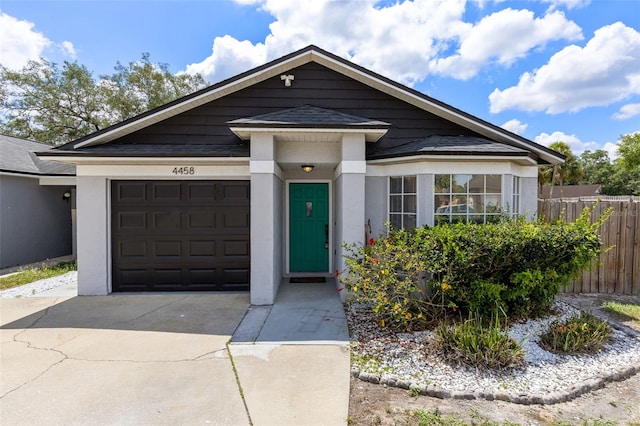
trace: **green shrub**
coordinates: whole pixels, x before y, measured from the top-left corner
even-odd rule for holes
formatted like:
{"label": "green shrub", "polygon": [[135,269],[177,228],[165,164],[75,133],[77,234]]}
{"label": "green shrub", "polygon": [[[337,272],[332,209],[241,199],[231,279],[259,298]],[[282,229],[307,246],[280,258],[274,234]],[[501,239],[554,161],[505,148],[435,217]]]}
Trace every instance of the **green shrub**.
{"label": "green shrub", "polygon": [[605,321],[599,319],[587,312],[581,311],[581,313],[573,316],[561,323],[557,322],[551,324],[549,331],[541,336],[541,346],[546,350],[557,353],[591,353],[599,351],[604,343],[609,339],[611,330]]}
{"label": "green shrub", "polygon": [[382,234],[365,246],[348,246],[345,255],[347,268],[339,277],[356,300],[371,304],[382,325],[402,329],[422,327],[438,320],[451,311],[465,313],[474,312],[488,318],[501,309],[509,318],[542,314],[550,307],[561,288],[577,276],[599,256],[601,243],[598,230],[608,214],[593,224],[590,218],[592,210],[586,209],[574,223],[527,222],[522,218],[504,219],[499,222],[483,224],[461,223],[424,227],[409,232],[393,230]]}
{"label": "green shrub", "polygon": [[354,300],[370,304],[373,311],[379,319],[380,326],[401,330],[424,328],[431,319],[440,316],[433,313],[443,309],[436,296],[423,285],[426,267],[420,250],[415,247],[417,241],[412,233],[399,230],[388,235],[382,235],[377,239],[371,239],[365,247],[352,245],[347,247],[346,263],[348,270],[339,277],[351,293]]}
{"label": "green shrub", "polygon": [[479,316],[472,317],[460,324],[448,325],[444,322],[437,328],[437,338],[443,355],[451,363],[491,369],[500,369],[523,363],[524,353],[521,343],[515,341],[502,331],[501,324],[496,314],[490,324],[485,324]]}

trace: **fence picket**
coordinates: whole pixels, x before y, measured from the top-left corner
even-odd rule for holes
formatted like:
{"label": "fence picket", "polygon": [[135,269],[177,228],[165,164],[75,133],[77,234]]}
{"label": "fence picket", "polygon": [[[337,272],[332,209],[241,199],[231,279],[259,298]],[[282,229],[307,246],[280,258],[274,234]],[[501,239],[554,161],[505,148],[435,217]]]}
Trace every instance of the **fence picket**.
{"label": "fence picket", "polygon": [[538,209],[541,218],[549,223],[561,219],[571,222],[575,220],[585,207],[591,208],[598,202],[592,214],[591,220],[596,221],[608,208],[612,209],[611,217],[600,227],[600,234],[603,250],[613,247],[601,254],[590,270],[586,270],[562,291],[569,293],[580,293],[584,292],[626,294],[640,294],[640,197],[584,197],[572,199],[565,199],[539,200]]}

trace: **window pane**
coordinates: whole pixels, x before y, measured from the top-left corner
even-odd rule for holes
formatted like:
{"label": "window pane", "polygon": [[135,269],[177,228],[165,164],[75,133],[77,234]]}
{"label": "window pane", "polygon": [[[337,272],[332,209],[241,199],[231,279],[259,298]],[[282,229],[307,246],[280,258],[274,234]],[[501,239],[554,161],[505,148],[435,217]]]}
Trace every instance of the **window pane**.
{"label": "window pane", "polygon": [[484,211],[484,195],[474,195],[469,197],[468,196],[469,211],[472,213],[483,213]]}
{"label": "window pane", "polygon": [[401,213],[402,211],[402,195],[391,195],[390,198],[390,206],[389,211],[392,212],[397,212]]}
{"label": "window pane", "polygon": [[463,195],[454,195],[456,196],[452,196],[452,200],[451,205],[453,206],[467,204],[467,197]]}
{"label": "window pane", "polygon": [[469,175],[452,175],[452,191],[450,192],[457,193],[467,193],[467,188],[470,177]]}
{"label": "window pane", "polygon": [[436,195],[435,198],[435,210],[436,214],[440,214],[447,213],[449,212],[450,196],[448,195]]}
{"label": "window pane", "polygon": [[472,193],[484,193],[484,175],[471,175],[471,178],[469,184],[469,192]]}
{"label": "window pane", "polygon": [[501,175],[486,175],[486,193],[501,193]]}
{"label": "window pane", "polygon": [[402,178],[400,177],[390,177],[390,193],[398,194],[402,193]]}
{"label": "window pane", "polygon": [[437,193],[446,193],[450,192],[450,175],[435,175],[435,179],[434,190]]}
{"label": "window pane", "polygon": [[416,196],[414,195],[406,195],[404,196],[403,211],[405,213],[416,213]]}
{"label": "window pane", "polygon": [[390,214],[389,218],[391,225],[393,229],[401,229],[402,227],[402,215],[400,214]]}
{"label": "window pane", "polygon": [[416,215],[404,215],[404,229],[412,229],[416,228]]}
{"label": "window pane", "polygon": [[415,193],[417,192],[416,187],[416,177],[414,176],[408,176],[404,177],[404,193]]}

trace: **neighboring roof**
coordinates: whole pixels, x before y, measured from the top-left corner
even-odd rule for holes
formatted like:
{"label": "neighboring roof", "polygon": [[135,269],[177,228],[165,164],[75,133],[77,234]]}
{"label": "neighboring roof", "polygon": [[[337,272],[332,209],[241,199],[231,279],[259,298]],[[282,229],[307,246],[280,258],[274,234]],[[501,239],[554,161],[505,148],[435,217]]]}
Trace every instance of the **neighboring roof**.
{"label": "neighboring roof", "polygon": [[7,172],[32,175],[63,176],[71,176],[75,175],[75,166],[52,161],[42,160],[35,155],[35,152],[41,152],[51,150],[51,146],[28,140],[0,134],[0,172]]}
{"label": "neighboring roof", "polygon": [[315,46],[311,45],[304,48],[174,101],[69,143],[44,155],[55,155],[57,150],[65,150],[104,144],[159,122],[276,76],[307,63],[314,62],[380,91],[473,131],[488,138],[504,144],[526,149],[541,159],[540,163],[557,164],[563,162],[565,157],[559,153],[525,138],[462,111],[358,65]]}
{"label": "neighboring roof", "polygon": [[369,119],[324,108],[308,105],[300,107],[288,109],[266,114],[259,115],[251,117],[238,119],[226,122],[231,127],[253,127],[257,126],[275,128],[301,128],[306,128],[310,127],[314,128],[336,128],[381,129],[388,128],[392,124],[381,121]]}
{"label": "neighboring roof", "polygon": [[[553,187],[553,198],[571,198],[593,196],[600,195],[602,185],[598,184],[593,185],[563,185],[562,187],[557,185]],[[551,186],[542,186],[540,197],[544,199],[549,199],[551,194]]]}
{"label": "neighboring roof", "polygon": [[369,155],[368,159],[377,159],[421,155],[428,155],[432,154],[443,155],[478,155],[525,156],[529,156],[530,152],[524,149],[519,148],[482,138],[469,136],[445,136],[433,135],[385,150],[374,152]]}
{"label": "neighboring roof", "polygon": [[249,145],[245,143],[232,144],[234,145],[210,144],[174,145],[168,144],[109,144],[86,148],[73,149],[69,148],[55,151],[61,155],[69,154],[82,156],[129,157],[199,157],[203,156],[210,157],[250,157]]}

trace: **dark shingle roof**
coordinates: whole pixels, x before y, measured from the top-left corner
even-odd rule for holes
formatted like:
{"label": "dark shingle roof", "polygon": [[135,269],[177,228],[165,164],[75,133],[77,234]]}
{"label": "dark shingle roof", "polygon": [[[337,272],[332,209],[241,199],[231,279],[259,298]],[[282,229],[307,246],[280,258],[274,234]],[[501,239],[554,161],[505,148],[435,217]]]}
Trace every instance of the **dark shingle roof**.
{"label": "dark shingle roof", "polygon": [[218,144],[183,144],[179,145],[163,144],[108,144],[76,149],[56,150],[47,152],[46,156],[84,155],[91,156],[120,156],[133,157],[137,156],[152,157],[197,157],[201,156],[214,157],[249,157],[250,153],[248,144],[239,144],[226,145]]}
{"label": "dark shingle roof", "polygon": [[51,151],[51,146],[28,140],[0,134],[0,171],[34,175],[66,175],[71,176],[75,175],[75,166],[67,164],[63,164],[52,161],[41,160],[35,154],[35,152]]}
{"label": "dark shingle roof", "polygon": [[356,128],[388,128],[390,124],[382,121],[365,118],[329,109],[322,108],[309,105],[245,118],[236,119],[226,123],[231,127],[251,127],[255,126],[274,127],[311,127],[315,128],[319,127]]}
{"label": "dark shingle roof", "polygon": [[478,137],[466,136],[445,136],[433,135],[388,149],[379,151],[372,152],[368,155],[368,159],[377,159],[418,155],[494,155],[521,156],[526,156],[530,154],[527,150],[504,144]]}

